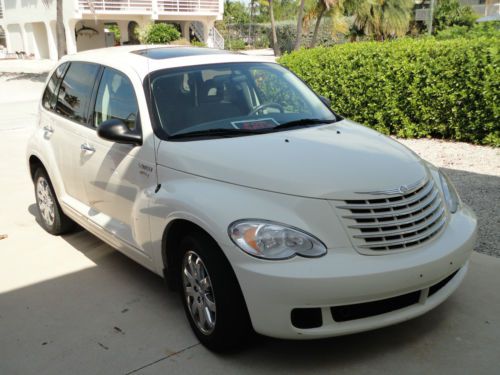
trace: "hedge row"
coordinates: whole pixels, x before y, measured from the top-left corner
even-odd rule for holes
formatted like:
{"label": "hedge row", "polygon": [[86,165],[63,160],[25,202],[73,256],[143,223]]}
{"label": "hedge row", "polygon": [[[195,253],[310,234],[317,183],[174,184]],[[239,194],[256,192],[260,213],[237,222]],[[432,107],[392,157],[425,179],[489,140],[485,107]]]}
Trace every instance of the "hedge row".
{"label": "hedge row", "polygon": [[387,134],[392,134],[402,137],[433,137],[500,146],[500,40],[496,38],[458,39],[438,41],[432,38],[419,39],[404,39],[382,43],[375,42],[350,43],[332,47],[298,51],[282,57],[279,61],[304,79],[316,92],[329,98],[335,111],[349,118]]}

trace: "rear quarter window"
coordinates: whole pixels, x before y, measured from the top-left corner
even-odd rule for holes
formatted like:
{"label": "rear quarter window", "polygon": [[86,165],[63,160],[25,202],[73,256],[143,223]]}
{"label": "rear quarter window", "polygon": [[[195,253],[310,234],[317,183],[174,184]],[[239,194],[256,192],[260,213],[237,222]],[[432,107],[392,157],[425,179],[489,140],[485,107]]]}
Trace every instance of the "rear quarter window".
{"label": "rear quarter window", "polygon": [[87,124],[88,108],[97,74],[99,72],[100,66],[97,64],[78,62],[72,62],[69,67],[67,72],[59,88],[55,110],[59,114],[71,120],[85,125]]}
{"label": "rear quarter window", "polygon": [[63,76],[67,68],[68,63],[64,63],[59,65],[52,75],[46,86],[42,99],[42,104],[44,108],[49,109],[53,109],[56,103],[57,99],[57,90]]}

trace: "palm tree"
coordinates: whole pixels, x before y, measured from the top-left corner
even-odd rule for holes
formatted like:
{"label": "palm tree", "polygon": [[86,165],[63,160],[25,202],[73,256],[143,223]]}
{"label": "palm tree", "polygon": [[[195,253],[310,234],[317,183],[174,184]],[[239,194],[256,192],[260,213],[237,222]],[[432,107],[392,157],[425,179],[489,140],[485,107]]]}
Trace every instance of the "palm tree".
{"label": "palm tree", "polygon": [[355,17],[355,26],[361,30],[367,35],[373,35],[376,40],[383,40],[389,37],[400,36],[405,35],[408,30],[414,4],[412,0],[376,0],[374,1],[368,1],[360,2],[357,7],[352,7],[352,12]]}
{"label": "palm tree", "polygon": [[277,39],[275,22],[273,8],[273,0],[268,0],[269,4],[269,12],[271,24],[272,39],[272,43],[274,51],[275,56],[280,56],[280,51]]}
{"label": "palm tree", "polygon": [[301,0],[300,3],[298,13],[297,26],[297,30],[296,41],[294,46],[294,50],[298,50],[300,46],[302,35],[302,31],[303,21],[304,23],[303,15],[305,0]]}
{"label": "palm tree", "polygon": [[306,20],[316,18],[316,21],[312,37],[310,43],[309,47],[312,48],[315,46],[319,29],[323,16],[330,12],[334,13],[333,18],[333,22],[337,23],[338,19],[338,15],[343,12],[343,5],[345,0],[319,0],[316,4],[316,6],[309,11],[304,18]]}

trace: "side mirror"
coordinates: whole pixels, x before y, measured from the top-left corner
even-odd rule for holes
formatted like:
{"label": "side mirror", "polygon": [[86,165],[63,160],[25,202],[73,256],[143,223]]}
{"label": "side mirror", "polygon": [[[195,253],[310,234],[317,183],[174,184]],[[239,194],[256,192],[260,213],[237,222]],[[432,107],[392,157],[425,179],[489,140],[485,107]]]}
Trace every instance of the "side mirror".
{"label": "side mirror", "polygon": [[322,102],[327,106],[330,107],[331,105],[331,101],[327,98],[323,96],[320,95],[319,97]]}
{"label": "side mirror", "polygon": [[118,143],[137,145],[142,145],[142,139],[141,135],[131,132],[127,126],[122,120],[116,119],[110,119],[100,124],[97,130],[98,136],[104,139]]}

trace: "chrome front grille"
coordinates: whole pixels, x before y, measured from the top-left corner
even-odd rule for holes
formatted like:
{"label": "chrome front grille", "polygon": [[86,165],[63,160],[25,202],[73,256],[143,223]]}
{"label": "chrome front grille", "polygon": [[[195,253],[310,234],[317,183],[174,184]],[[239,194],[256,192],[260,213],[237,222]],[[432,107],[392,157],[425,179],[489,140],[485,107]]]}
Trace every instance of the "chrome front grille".
{"label": "chrome front grille", "polygon": [[444,227],[446,220],[446,213],[440,194],[432,178],[420,183],[404,194],[392,194],[382,198],[380,192],[377,192],[377,198],[369,199],[346,200],[337,205],[357,247],[364,250],[381,251],[399,250],[412,247],[422,243],[434,237]]}

